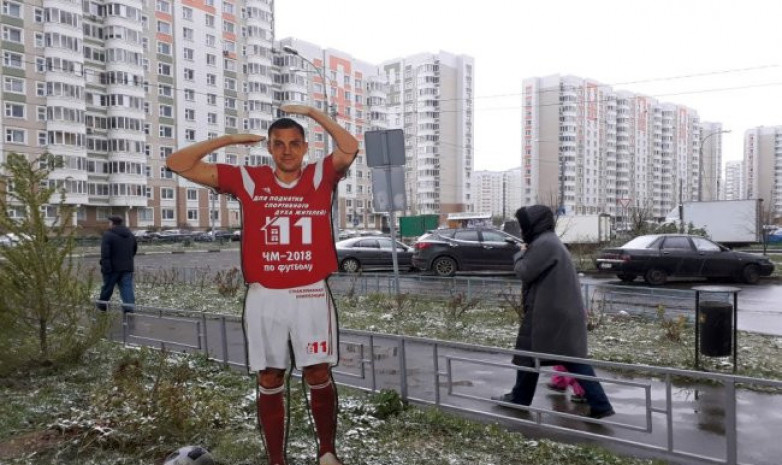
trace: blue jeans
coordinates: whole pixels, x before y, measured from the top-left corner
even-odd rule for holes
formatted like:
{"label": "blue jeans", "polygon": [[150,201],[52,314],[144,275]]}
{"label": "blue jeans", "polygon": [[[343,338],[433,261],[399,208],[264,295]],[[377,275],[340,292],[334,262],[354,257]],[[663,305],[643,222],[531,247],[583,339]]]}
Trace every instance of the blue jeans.
{"label": "blue jeans", "polygon": [[[539,373],[533,372],[517,371],[516,383],[511,391],[513,402],[526,406],[530,405],[534,396],[539,376]],[[593,412],[603,412],[613,409],[600,383],[596,381],[583,379],[576,379],[584,390],[587,402]],[[580,363],[564,362],[558,362],[558,364],[565,366],[570,373],[589,376],[595,376],[594,369],[589,365]]]}
{"label": "blue jeans", "polygon": [[[111,273],[103,273],[103,283],[99,298],[100,301],[108,301],[111,299],[115,286],[119,287],[120,296],[123,303],[123,312],[133,312],[135,303],[133,272],[113,272]],[[106,304],[99,304],[97,305],[100,310],[106,310]]]}

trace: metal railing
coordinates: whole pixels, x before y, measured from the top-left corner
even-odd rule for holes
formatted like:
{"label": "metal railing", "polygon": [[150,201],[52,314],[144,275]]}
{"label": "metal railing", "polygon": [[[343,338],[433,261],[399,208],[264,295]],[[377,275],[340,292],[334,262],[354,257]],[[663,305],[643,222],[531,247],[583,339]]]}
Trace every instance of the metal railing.
{"label": "metal railing", "polygon": [[[517,425],[530,425],[554,432],[616,444],[662,456],[718,464],[758,463],[750,446],[743,449],[737,420],[740,396],[758,395],[736,387],[742,384],[780,390],[782,382],[741,376],[565,357],[408,336],[342,329],[340,333],[340,363],[334,372],[336,381],[343,385],[370,392],[391,389],[397,390],[404,400]],[[246,357],[241,317],[136,306],[136,313],[124,313],[120,327],[113,330],[112,337],[125,343],[202,353],[213,360],[235,368],[246,369]],[[542,360],[587,363],[599,370],[598,380],[606,386],[609,394],[621,392],[621,401],[614,403],[618,414],[613,420],[595,420],[559,407],[549,408],[535,404],[527,408],[490,399],[499,384],[510,387],[517,370],[556,374],[541,364]],[[720,399],[722,423],[706,429],[682,423],[682,391],[709,392]],[[676,431],[681,429],[696,430],[706,436],[705,447],[690,443],[679,444]],[[513,365],[509,361],[513,355],[530,356],[536,361],[530,369]],[[765,424],[769,444],[776,443],[772,431],[778,431],[782,426]],[[596,432],[589,424],[609,428],[611,434]],[[112,310],[121,310],[121,304],[109,304]],[[621,414],[626,404],[633,414]],[[497,406],[508,407],[505,414],[496,410]],[[594,379],[590,377],[572,374],[577,379]],[[776,463],[776,458],[763,456],[771,463]],[[773,417],[781,424],[782,418]]]}

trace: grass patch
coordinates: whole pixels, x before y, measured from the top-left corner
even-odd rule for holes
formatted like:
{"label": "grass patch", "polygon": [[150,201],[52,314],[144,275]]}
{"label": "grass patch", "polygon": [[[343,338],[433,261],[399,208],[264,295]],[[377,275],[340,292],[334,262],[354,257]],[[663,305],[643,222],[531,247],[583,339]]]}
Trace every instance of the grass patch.
{"label": "grass patch", "polygon": [[[106,341],[91,351],[84,365],[63,369],[54,367],[33,369],[2,381],[0,395],[5,400],[0,406],[0,462],[11,465],[70,464],[160,464],[167,453],[187,444],[198,444],[208,448],[219,464],[244,465],[264,463],[262,441],[256,425],[253,378],[209,363],[199,356],[162,354],[142,349],[127,349]],[[341,387],[338,439],[338,446],[345,463],[360,465],[432,464],[437,465],[519,463],[519,459],[540,465],[644,464],[663,463],[617,456],[600,448],[562,444],[547,440],[530,440],[495,425],[472,422],[429,408],[422,409],[407,407],[395,393],[387,391],[372,395]],[[292,417],[288,450],[290,464],[311,463],[315,452],[315,443],[299,380],[293,379],[290,388]]]}

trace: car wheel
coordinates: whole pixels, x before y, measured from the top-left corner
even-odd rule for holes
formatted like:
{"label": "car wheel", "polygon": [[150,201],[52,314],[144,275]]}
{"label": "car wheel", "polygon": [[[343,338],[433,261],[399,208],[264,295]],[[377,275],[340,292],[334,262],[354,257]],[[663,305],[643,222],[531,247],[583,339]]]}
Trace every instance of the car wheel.
{"label": "car wheel", "polygon": [[623,282],[628,282],[626,283],[633,282],[637,277],[637,275],[633,274],[625,273],[621,273],[616,276]]}
{"label": "car wheel", "polygon": [[657,268],[652,268],[647,271],[644,277],[647,284],[654,286],[661,285],[665,283],[667,279],[667,274],[664,270]]}
{"label": "car wheel", "polygon": [[435,273],[439,276],[444,277],[450,277],[454,276],[457,270],[457,266],[456,261],[449,257],[438,257],[433,263],[432,268]]}
{"label": "car wheel", "polygon": [[742,281],[747,284],[758,284],[760,277],[760,271],[758,266],[754,264],[750,264],[745,266],[742,270],[741,275]]}
{"label": "car wheel", "polygon": [[352,273],[358,272],[361,268],[360,262],[353,258],[347,258],[342,262],[341,267],[342,271]]}

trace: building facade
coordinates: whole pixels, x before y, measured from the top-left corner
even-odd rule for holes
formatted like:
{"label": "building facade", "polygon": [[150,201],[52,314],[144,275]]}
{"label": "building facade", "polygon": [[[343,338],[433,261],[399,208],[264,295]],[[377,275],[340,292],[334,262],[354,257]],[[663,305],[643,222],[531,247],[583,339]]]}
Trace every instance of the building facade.
{"label": "building facade", "polygon": [[[524,204],[544,203],[565,214],[588,214],[607,213],[622,221],[635,210],[643,209],[652,218],[663,219],[679,202],[698,199],[701,164],[700,148],[701,122],[696,111],[680,105],[660,102],[648,96],[613,89],[596,81],[579,77],[555,75],[525,79],[523,83],[522,108],[522,199]],[[715,144],[714,149],[703,154],[721,153],[721,144]],[[713,161],[711,166],[719,166],[718,161]]]}
{"label": "building facade", "polygon": [[406,168],[405,172],[408,207],[407,214],[443,214],[468,211],[471,204],[471,177],[474,165],[473,105],[474,71],[473,58],[462,55],[455,55],[442,51],[437,54],[421,54],[385,62],[380,65],[379,73],[389,84],[388,111],[389,128],[399,128],[405,131]]}
{"label": "building facade", "polygon": [[[230,227],[239,225],[239,203],[225,196],[218,196],[179,178],[165,168],[165,158],[178,148],[200,140],[240,131],[264,131],[272,119],[272,84],[273,4],[271,0],[247,0],[241,3],[218,0],[195,2],[124,0],[120,2],[44,0],[39,7],[24,1],[5,0],[0,18],[3,34],[2,103],[3,162],[8,151],[26,154],[32,159],[47,151],[63,157],[64,166],[51,174],[50,181],[66,189],[66,202],[77,206],[76,222],[86,228],[101,228],[108,215],[122,215],[132,227]],[[230,147],[210,155],[208,160],[250,165],[271,163],[264,148]]]}
{"label": "building facade", "polygon": [[742,200],[746,198],[745,194],[743,174],[743,161],[729,161],[725,163],[725,172],[722,198],[725,200]]}
{"label": "building facade", "polygon": [[782,218],[782,126],[774,126],[772,127],[758,127],[747,130],[744,136],[744,173],[743,177],[745,198],[750,199],[764,199],[763,208],[771,212],[774,218],[778,219]]}
{"label": "building facade", "polygon": [[474,171],[472,178],[472,211],[478,213],[491,213],[492,217],[498,217],[506,220],[513,219],[517,209],[522,206],[521,191],[521,167],[505,171]]}

